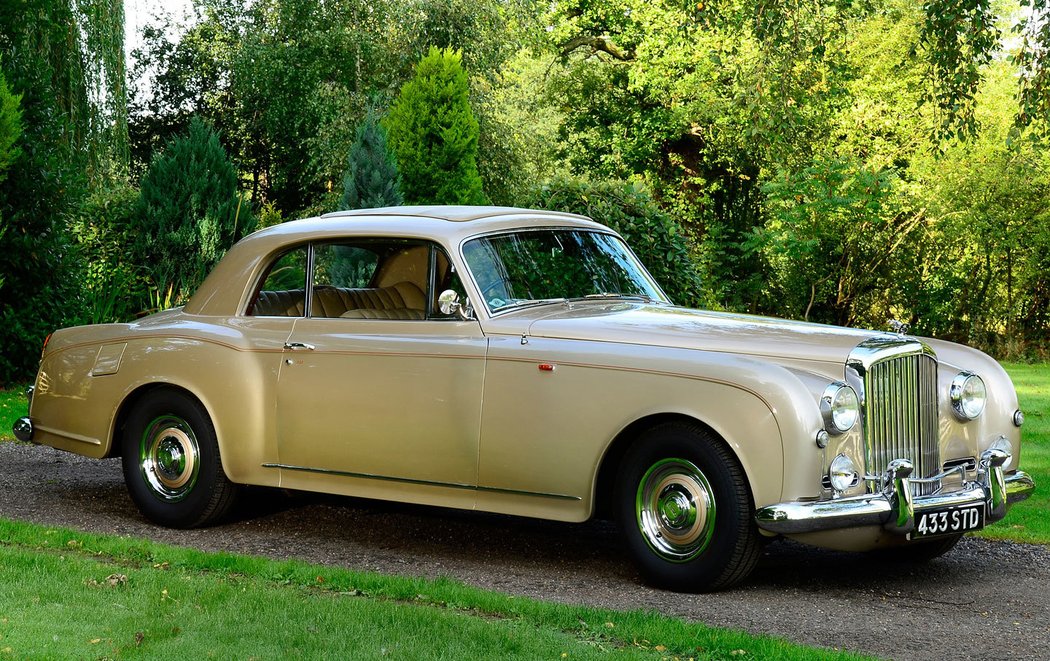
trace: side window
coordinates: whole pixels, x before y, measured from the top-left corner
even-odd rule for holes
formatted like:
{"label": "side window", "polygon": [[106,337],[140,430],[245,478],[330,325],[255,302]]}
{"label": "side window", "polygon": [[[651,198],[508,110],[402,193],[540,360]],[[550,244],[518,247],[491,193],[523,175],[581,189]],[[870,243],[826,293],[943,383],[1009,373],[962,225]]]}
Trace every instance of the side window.
{"label": "side window", "polygon": [[305,303],[307,247],[303,246],[284,253],[272,263],[257,293],[248,309],[248,314],[256,316],[298,317],[305,314]]}
{"label": "side window", "polygon": [[427,314],[427,292],[429,288],[429,245],[419,241],[397,239],[361,239],[353,241],[314,244],[311,317],[332,318],[405,320],[425,319]]}
{"label": "side window", "polygon": [[405,320],[444,319],[456,316],[439,314],[436,297],[445,289],[455,289],[463,298],[464,290],[449,260],[442,249],[431,243],[418,240],[368,238],[353,240],[314,244],[310,317],[322,318]]}
{"label": "side window", "polygon": [[365,246],[333,244],[320,244],[315,247],[314,258],[315,262],[314,287],[365,288],[371,286],[379,261],[379,255]]}

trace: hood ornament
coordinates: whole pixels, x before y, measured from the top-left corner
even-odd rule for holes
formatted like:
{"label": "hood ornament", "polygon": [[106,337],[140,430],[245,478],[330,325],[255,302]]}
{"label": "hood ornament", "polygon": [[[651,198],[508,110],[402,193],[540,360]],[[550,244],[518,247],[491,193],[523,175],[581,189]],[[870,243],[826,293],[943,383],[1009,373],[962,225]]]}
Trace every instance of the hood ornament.
{"label": "hood ornament", "polygon": [[910,331],[910,325],[895,319],[890,319],[888,323],[890,330],[898,334],[898,336],[903,337]]}

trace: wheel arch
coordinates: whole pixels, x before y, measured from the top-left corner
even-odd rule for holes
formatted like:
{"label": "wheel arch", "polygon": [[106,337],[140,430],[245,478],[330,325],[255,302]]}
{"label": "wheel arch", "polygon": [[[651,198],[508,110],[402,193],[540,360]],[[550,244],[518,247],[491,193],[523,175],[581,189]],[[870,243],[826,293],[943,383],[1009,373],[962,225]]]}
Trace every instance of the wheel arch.
{"label": "wheel arch", "polygon": [[208,416],[214,427],[214,416],[202,399],[189,389],[180,385],[166,382],[152,382],[139,385],[129,392],[119,404],[112,428],[109,447],[106,457],[120,457],[122,453],[122,438],[128,420],[135,408],[142,399],[153,392],[168,390],[179,392],[191,398],[199,404]]}
{"label": "wheel arch", "polygon": [[[744,475],[749,475],[735,450],[716,429],[702,420],[686,414],[669,412],[648,415],[634,421],[619,432],[606,449],[599,466],[595,483],[593,515],[599,518],[611,517],[615,501],[616,476],[625,454],[644,432],[663,424],[677,422],[701,426],[718,442],[722,444],[725,449],[736,461]],[[753,505],[755,500],[754,488],[749,478],[747,487]]]}

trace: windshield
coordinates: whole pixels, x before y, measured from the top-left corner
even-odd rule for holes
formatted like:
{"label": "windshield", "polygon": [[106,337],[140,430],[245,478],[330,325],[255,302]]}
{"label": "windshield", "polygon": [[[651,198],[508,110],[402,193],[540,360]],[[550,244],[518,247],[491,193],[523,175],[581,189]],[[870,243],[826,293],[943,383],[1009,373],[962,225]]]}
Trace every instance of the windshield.
{"label": "windshield", "polygon": [[464,256],[490,312],[526,305],[571,299],[618,297],[635,297],[658,302],[668,302],[651,277],[618,237],[605,233],[572,229],[549,229],[524,231],[474,239],[463,245]]}

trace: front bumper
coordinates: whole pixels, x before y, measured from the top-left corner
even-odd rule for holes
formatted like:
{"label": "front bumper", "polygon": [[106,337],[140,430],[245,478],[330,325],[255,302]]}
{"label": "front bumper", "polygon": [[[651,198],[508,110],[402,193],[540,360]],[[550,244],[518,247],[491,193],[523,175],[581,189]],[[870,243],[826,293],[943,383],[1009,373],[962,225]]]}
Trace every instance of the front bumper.
{"label": "front bumper", "polygon": [[761,529],[778,534],[796,534],[879,525],[892,532],[906,534],[914,530],[916,513],[949,507],[985,506],[986,524],[1003,519],[1009,505],[1027,499],[1035,489],[1034,480],[1021,470],[1006,476],[1001,466],[1010,458],[1007,453],[997,450],[989,450],[982,454],[975,481],[968,482],[959,490],[925,496],[912,496],[911,478],[912,464],[906,460],[897,460],[891,463],[882,479],[882,492],[822,501],[785,502],[761,508],[755,514],[756,523]]}

